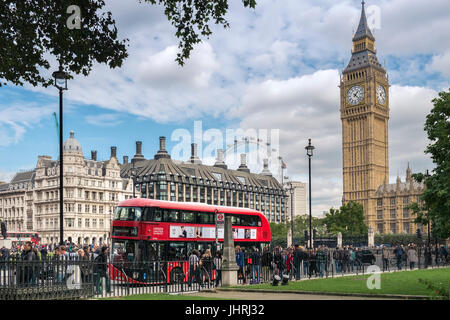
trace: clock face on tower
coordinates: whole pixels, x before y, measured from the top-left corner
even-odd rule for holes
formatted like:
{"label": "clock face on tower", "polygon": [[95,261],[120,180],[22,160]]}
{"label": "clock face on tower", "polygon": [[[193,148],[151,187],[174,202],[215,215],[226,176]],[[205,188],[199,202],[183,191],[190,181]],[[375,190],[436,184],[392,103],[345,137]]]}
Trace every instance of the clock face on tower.
{"label": "clock face on tower", "polygon": [[361,86],[357,85],[349,89],[347,95],[347,100],[350,105],[356,105],[360,103],[363,100],[364,96],[364,90]]}
{"label": "clock face on tower", "polygon": [[377,98],[378,102],[382,105],[384,105],[386,101],[386,92],[383,86],[379,85],[377,87]]}

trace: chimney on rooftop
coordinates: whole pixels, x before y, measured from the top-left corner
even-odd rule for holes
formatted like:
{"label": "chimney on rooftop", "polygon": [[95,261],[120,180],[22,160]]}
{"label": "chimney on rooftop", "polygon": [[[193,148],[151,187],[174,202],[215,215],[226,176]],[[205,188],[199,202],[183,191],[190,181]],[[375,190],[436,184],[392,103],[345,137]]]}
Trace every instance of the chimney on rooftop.
{"label": "chimney on rooftop", "polygon": [[227,169],[227,166],[224,161],[224,151],[223,149],[219,149],[217,150],[217,154],[216,163],[214,165],[215,167],[219,167],[225,169]]}
{"label": "chimney on rooftop", "polygon": [[241,164],[237,170],[240,171],[241,171],[245,172],[250,173],[250,171],[246,164],[246,154],[241,154],[240,156],[241,160]]}
{"label": "chimney on rooftop", "polygon": [[111,158],[114,158],[112,157],[116,158],[116,154],[117,148],[116,146],[112,146],[111,149]]}
{"label": "chimney on rooftop", "polygon": [[136,162],[145,160],[144,156],[142,154],[142,141],[136,141],[136,153],[132,159],[131,162],[134,163]]}
{"label": "chimney on rooftop", "polygon": [[263,172],[262,170],[261,175],[270,176],[272,176],[271,172],[270,172],[268,163],[268,159],[264,159],[263,162]]}
{"label": "chimney on rooftop", "polygon": [[192,163],[197,164],[202,164],[202,162],[200,158],[198,156],[198,147],[196,143],[192,143],[191,146],[191,156],[189,161]]}
{"label": "chimney on rooftop", "polygon": [[165,136],[161,136],[159,137],[160,143],[160,147],[157,153],[154,157],[155,160],[162,158],[166,158],[170,159],[170,155],[168,153],[166,149],[166,138]]}

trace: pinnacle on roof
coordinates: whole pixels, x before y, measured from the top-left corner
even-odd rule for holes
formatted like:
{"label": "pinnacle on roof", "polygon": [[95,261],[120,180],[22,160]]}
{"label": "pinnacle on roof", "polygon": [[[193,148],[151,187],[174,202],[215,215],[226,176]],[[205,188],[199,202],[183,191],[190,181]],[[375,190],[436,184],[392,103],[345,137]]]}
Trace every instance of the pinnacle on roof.
{"label": "pinnacle on roof", "polygon": [[367,19],[365,11],[365,1],[362,1],[362,9],[361,16],[358,28],[353,38],[353,41],[361,40],[362,39],[366,37],[367,37],[375,41],[375,39],[368,25]]}

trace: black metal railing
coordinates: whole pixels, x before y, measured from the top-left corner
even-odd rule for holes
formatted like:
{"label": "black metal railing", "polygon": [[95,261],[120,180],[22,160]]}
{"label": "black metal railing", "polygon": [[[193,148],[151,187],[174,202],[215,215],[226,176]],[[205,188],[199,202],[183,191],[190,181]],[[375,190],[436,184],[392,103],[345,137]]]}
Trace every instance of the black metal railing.
{"label": "black metal railing", "polygon": [[[192,264],[187,261],[151,261],[145,262],[117,261],[101,263],[91,259],[80,259],[76,257],[60,257],[41,260],[24,261],[19,257],[12,256],[0,261],[0,300],[21,300],[80,299],[103,298],[156,293],[181,293],[205,290],[221,285],[221,262],[212,260],[199,262]],[[409,259],[407,254],[397,257],[391,248],[383,254],[382,250],[357,250],[354,255],[348,250],[327,249],[320,251],[303,251],[295,253],[287,251],[280,253],[269,251],[258,254],[248,252],[238,259],[240,266],[238,273],[238,283],[244,284],[271,283],[275,276],[292,280],[297,280],[367,273],[367,267],[375,265],[382,272],[450,266],[449,257],[422,250],[417,251],[417,259]]]}

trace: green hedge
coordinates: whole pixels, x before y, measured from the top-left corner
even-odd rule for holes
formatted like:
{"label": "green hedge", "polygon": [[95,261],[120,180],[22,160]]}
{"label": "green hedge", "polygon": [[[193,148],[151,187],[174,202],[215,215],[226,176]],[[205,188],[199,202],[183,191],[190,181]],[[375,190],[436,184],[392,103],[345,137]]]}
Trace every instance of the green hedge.
{"label": "green hedge", "polygon": [[[385,244],[389,244],[392,246],[398,245],[400,244],[407,245],[411,243],[416,243],[417,245],[418,241],[417,236],[412,234],[383,234],[379,235],[375,235],[375,244],[378,245]],[[427,239],[425,235],[422,240],[423,243],[426,243]]]}

